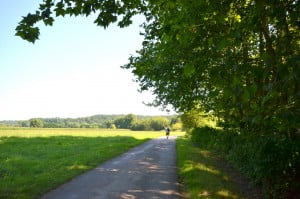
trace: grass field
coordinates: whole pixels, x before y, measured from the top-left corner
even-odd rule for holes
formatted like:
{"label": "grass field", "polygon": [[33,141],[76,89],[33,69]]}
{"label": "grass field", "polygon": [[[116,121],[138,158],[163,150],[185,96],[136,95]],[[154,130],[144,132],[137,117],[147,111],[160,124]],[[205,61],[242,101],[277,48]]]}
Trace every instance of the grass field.
{"label": "grass field", "polygon": [[184,191],[189,198],[198,199],[215,199],[230,198],[232,199],[243,198],[240,194],[240,190],[236,185],[231,179],[229,175],[224,170],[221,165],[217,163],[215,154],[198,146],[194,145],[189,138],[180,138],[176,140],[177,146],[177,155],[179,171],[179,176],[182,182],[186,186]]}
{"label": "grass field", "polygon": [[[94,129],[58,129],[14,128],[0,128],[0,198],[10,199],[11,198],[25,199],[38,198],[44,193],[71,179],[75,176],[93,168],[101,163],[118,155],[137,145],[142,143],[151,138],[159,137],[164,135],[163,131],[158,132],[142,131]],[[171,132],[172,135],[183,135],[183,132]]]}

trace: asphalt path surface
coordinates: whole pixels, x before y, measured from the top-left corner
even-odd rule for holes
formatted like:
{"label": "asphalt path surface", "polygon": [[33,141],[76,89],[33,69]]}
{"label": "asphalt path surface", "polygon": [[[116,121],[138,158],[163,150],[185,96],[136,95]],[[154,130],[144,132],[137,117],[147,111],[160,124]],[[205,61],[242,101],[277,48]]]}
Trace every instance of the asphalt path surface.
{"label": "asphalt path surface", "polygon": [[179,187],[176,163],[176,154],[175,141],[176,137],[170,136],[168,140],[164,137],[151,140],[127,152],[122,155],[100,165],[96,168],[81,175],[54,190],[47,193],[41,199],[113,199],[117,198],[126,199],[135,199],[139,198],[144,199],[154,199],[158,198],[167,199],[173,199],[181,198],[179,191],[178,192]]}

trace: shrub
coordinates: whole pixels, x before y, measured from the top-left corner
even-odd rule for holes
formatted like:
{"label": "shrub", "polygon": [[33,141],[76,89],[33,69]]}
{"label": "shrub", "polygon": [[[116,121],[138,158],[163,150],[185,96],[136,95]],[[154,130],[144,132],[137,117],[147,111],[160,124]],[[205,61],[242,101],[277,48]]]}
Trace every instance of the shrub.
{"label": "shrub", "polygon": [[216,126],[216,122],[212,116],[206,113],[205,113],[200,109],[193,109],[189,111],[188,111],[183,114],[182,113],[181,119],[183,126],[183,128],[188,130],[190,129],[202,127],[208,126],[210,127],[214,127]]}
{"label": "shrub", "polygon": [[31,119],[30,122],[30,127],[38,128],[42,128],[43,126],[43,121],[40,119]]}
{"label": "shrub", "polygon": [[153,117],[155,118],[144,119],[146,120],[141,120],[137,121],[132,125],[131,130],[145,130],[149,131],[153,130],[158,131],[164,129],[167,125],[168,127],[170,123],[168,119],[164,117]]}
{"label": "shrub", "polygon": [[207,127],[203,128],[198,128],[192,131],[191,138],[194,142],[202,146],[216,151],[223,154],[229,162],[250,178],[253,183],[262,185],[264,191],[267,197],[274,198],[300,198],[300,141],[299,136],[297,139],[291,140],[279,135],[265,135],[251,134],[244,132],[240,133],[233,131],[216,130],[216,129]]}
{"label": "shrub", "polygon": [[181,122],[180,122],[173,124],[171,127],[171,128],[173,131],[177,131],[182,130],[182,126],[183,126]]}
{"label": "shrub", "polygon": [[151,129],[155,130],[156,131],[163,130],[165,127],[170,125],[170,123],[168,119],[164,117],[155,117],[150,119],[150,123]]}
{"label": "shrub", "polygon": [[137,121],[137,116],[132,114],[127,114],[129,115],[126,115],[122,117],[117,118],[114,122],[115,126],[118,128],[127,129],[131,129],[136,121]]}

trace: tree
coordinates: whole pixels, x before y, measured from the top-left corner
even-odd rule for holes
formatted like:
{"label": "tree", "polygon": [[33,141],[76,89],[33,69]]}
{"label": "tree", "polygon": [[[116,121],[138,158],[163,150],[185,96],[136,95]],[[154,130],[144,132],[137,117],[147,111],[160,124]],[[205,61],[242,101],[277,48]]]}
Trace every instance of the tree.
{"label": "tree", "polygon": [[105,128],[116,129],[116,127],[113,121],[107,121],[105,124]]}
{"label": "tree", "polygon": [[195,108],[186,112],[181,115],[182,126],[185,130],[189,130],[195,128],[207,126],[215,126],[215,122],[213,122],[209,115],[206,113],[200,108]]}
{"label": "tree", "polygon": [[35,24],[40,21],[43,21],[46,26],[53,26],[54,18],[60,16],[71,15],[69,16],[76,15],[74,16],[83,15],[87,16],[95,13],[99,13],[95,21],[94,21],[97,25],[106,28],[110,24],[118,21],[118,25],[121,27],[126,27],[132,23],[131,18],[135,15],[146,11],[146,3],[139,0],[118,1],[112,0],[104,0],[100,1],[96,0],[85,1],[79,0],[66,0],[58,2],[54,0],[43,0],[43,3],[41,3],[38,10],[34,14],[30,13],[23,18],[16,29],[16,35],[17,35],[26,40],[34,43],[36,39],[38,39],[40,33],[38,27],[35,27]]}
{"label": "tree", "polygon": [[30,127],[30,121],[26,120],[24,121],[20,121],[18,122],[21,127]]}
{"label": "tree", "polygon": [[114,123],[117,128],[126,129],[131,129],[134,124],[136,123],[137,117],[138,116],[131,114],[129,114],[122,117],[118,118],[114,121]]}
{"label": "tree", "polygon": [[140,131],[149,131],[154,130],[151,127],[151,123],[150,119],[142,119],[144,120],[139,120],[135,122],[131,129],[131,130]]}
{"label": "tree", "polygon": [[[154,104],[163,105],[171,104],[178,110],[184,112],[189,111],[198,106],[202,106],[206,112],[211,111],[220,119],[224,120],[227,125],[236,128],[246,128],[254,132],[269,134],[276,132],[283,132],[288,139],[294,137],[299,128],[299,118],[300,97],[298,93],[300,83],[299,78],[300,72],[299,61],[299,47],[296,40],[299,36],[299,28],[296,24],[296,16],[297,10],[296,1],[282,1],[278,4],[273,1],[196,1],[191,2],[183,1],[161,2],[151,5],[151,14],[156,20],[144,25],[145,31],[145,40],[138,56],[130,57],[130,63],[123,67],[133,70],[142,90],[153,90],[157,97]],[[181,15],[177,15],[180,9]]]}
{"label": "tree", "polygon": [[40,119],[30,119],[30,127],[38,128],[42,128],[43,126],[43,121]]}
{"label": "tree", "polygon": [[162,130],[170,125],[170,122],[167,118],[163,117],[154,117],[150,119],[149,118],[151,129],[152,129],[156,131]]}

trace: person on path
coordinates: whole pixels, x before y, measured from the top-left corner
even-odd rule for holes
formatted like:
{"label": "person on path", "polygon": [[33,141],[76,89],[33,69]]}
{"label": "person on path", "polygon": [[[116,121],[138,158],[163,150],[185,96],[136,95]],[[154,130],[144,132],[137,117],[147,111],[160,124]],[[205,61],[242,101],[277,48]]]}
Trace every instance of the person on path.
{"label": "person on path", "polygon": [[168,127],[166,128],[165,129],[166,134],[167,140],[170,134],[170,128]]}

